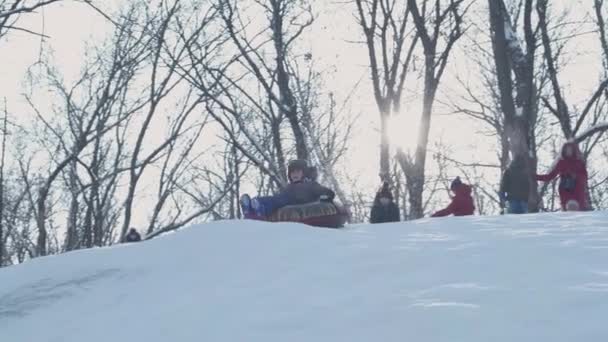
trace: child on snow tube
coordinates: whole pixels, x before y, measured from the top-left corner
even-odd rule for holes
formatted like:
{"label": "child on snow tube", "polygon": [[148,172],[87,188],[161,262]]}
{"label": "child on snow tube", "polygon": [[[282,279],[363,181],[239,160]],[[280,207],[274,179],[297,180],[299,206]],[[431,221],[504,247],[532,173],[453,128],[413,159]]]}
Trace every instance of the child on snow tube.
{"label": "child on snow tube", "polygon": [[[306,161],[302,160],[294,160],[288,164],[288,178],[290,183],[276,195],[272,196],[265,196],[257,197],[252,199],[246,194],[241,197],[241,205],[243,213],[246,218],[268,218],[274,221],[301,221],[313,217],[321,217],[334,215],[338,214],[338,208],[332,203],[335,196],[335,194],[332,190],[321,185],[316,180],[316,169],[308,167]],[[287,210],[278,210],[283,208]]]}
{"label": "child on snow tube", "polygon": [[471,186],[462,182],[458,176],[452,182],[449,189],[454,193],[454,197],[452,197],[451,203],[445,208],[434,213],[431,217],[440,217],[452,215],[457,216],[465,216],[474,214],[475,207],[471,193],[472,191]]}

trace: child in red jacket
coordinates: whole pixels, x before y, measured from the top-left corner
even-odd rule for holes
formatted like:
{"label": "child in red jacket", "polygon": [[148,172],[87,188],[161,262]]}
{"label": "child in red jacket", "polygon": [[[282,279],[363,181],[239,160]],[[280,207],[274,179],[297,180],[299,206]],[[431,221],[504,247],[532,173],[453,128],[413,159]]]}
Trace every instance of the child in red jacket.
{"label": "child in red jacket", "polygon": [[536,175],[536,180],[547,182],[552,180],[559,176],[560,180],[558,189],[562,210],[566,211],[579,210],[588,210],[588,206],[586,194],[587,188],[587,180],[588,176],[585,162],[579,149],[576,143],[570,142],[562,146],[561,156],[548,174],[544,175]]}
{"label": "child in red jacket", "polygon": [[472,190],[471,186],[463,183],[458,176],[452,182],[450,188],[454,195],[451,202],[448,207],[433,214],[431,217],[440,217],[447,216],[452,214],[455,216],[462,216],[473,215],[475,207],[473,201],[471,194]]}

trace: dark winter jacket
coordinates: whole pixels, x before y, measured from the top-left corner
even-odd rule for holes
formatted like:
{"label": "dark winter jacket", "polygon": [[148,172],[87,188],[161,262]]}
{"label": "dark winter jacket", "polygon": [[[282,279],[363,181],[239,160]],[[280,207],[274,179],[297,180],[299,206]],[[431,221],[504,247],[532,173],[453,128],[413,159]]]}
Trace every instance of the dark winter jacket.
{"label": "dark winter jacket", "polygon": [[371,210],[370,223],[375,223],[400,222],[400,214],[399,209],[395,203],[391,201],[386,205],[381,204],[379,201],[375,201],[373,206]]}
{"label": "dark winter jacket", "polygon": [[453,189],[455,195],[452,200],[448,207],[433,214],[432,217],[441,217],[450,215],[459,216],[473,215],[475,207],[473,201],[471,194],[472,190],[470,185],[465,184],[460,184]]}
{"label": "dark winter jacket", "polygon": [[[380,190],[376,194],[375,199],[373,205],[371,209],[370,221],[373,225],[375,223],[400,222],[400,215],[399,210],[397,206],[394,202],[392,193],[389,186],[389,182],[384,182]],[[389,203],[385,205],[381,203],[380,198],[387,198],[389,201]]]}
{"label": "dark winter jacket", "polygon": [[136,242],[141,241],[141,235],[136,231],[137,230],[131,229],[129,233],[126,235],[125,240],[127,242]]}
{"label": "dark winter jacket", "polygon": [[[586,193],[587,189],[587,180],[588,176],[585,163],[578,147],[575,143],[568,143],[563,146],[561,157],[556,163],[550,172],[544,175],[536,175],[536,180],[547,182],[552,180],[560,176],[559,193],[562,209],[566,211],[566,205],[569,201],[573,200],[577,201],[581,210],[589,210]],[[564,154],[567,147],[571,147],[574,152],[572,156],[568,157]]]}
{"label": "dark winter jacket", "polygon": [[530,190],[530,181],[527,172],[526,173],[525,160],[520,157],[513,160],[513,161],[505,171],[502,178],[499,192],[501,200],[512,201],[528,201]]}
{"label": "dark winter jacket", "polygon": [[325,187],[314,181],[302,181],[298,182],[293,182],[287,185],[281,192],[279,196],[285,199],[285,203],[288,205],[293,205],[304,204],[317,201],[321,199],[321,196],[327,196],[326,201],[333,201],[335,194],[331,189]]}

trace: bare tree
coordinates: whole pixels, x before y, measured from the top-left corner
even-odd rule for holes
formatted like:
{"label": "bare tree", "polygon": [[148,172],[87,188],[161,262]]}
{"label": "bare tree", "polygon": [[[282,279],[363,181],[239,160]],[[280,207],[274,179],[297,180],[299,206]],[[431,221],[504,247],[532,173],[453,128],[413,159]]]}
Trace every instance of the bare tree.
{"label": "bare tree", "polygon": [[416,150],[413,156],[401,150],[397,154],[398,161],[406,177],[410,204],[410,218],[421,218],[424,214],[424,205],[423,196],[425,180],[425,173],[429,134],[431,125],[431,117],[437,91],[451,52],[455,44],[464,33],[463,22],[463,15],[469,7],[463,7],[464,0],[453,0],[442,6],[442,2],[437,0],[431,8],[427,7],[429,1],[424,1],[420,8],[415,0],[408,0],[409,9],[415,25],[417,34],[420,38],[424,56],[424,68],[423,72],[424,88],[422,114],[418,132],[419,136]]}
{"label": "bare tree", "polygon": [[18,20],[22,15],[34,12],[39,9],[56,2],[63,1],[61,0],[0,0],[0,39],[4,37],[9,31],[18,31],[45,37],[43,33],[34,32],[17,24]]}
{"label": "bare tree", "polygon": [[[189,44],[197,39],[202,38],[200,34],[205,26],[196,31],[191,37],[179,37],[179,28],[182,23],[179,15],[183,8],[177,0],[171,4],[162,0],[157,13],[153,13],[144,20],[150,25],[145,33],[151,39],[148,48],[151,52],[149,64],[150,70],[147,103],[141,123],[137,130],[138,134],[132,151],[129,152],[129,163],[128,188],[124,206],[124,214],[120,234],[121,240],[125,236],[131,224],[133,207],[137,189],[144,171],[165,153],[174,151],[175,142],[193,127],[191,119],[201,103],[204,95],[193,95],[192,91],[186,88],[187,96],[181,99],[183,103],[175,109],[169,109],[171,113],[168,132],[166,136],[150,150],[145,150],[146,140],[151,134],[151,126],[162,110],[161,103],[180,88],[185,77],[183,73],[178,72],[178,67],[187,54]],[[162,195],[160,201],[160,207],[165,202]],[[183,157],[178,166],[184,161]],[[185,72],[191,71],[187,68]]]}
{"label": "bare tree", "polygon": [[[543,55],[547,68],[549,76],[554,100],[552,104],[548,99],[543,99],[544,104],[557,118],[564,136],[568,139],[575,138],[576,141],[580,142],[590,137],[594,134],[601,133],[608,129],[608,125],[596,126],[602,118],[597,116],[590,119],[591,123],[592,131],[588,131],[579,135],[584,124],[591,114],[593,109],[597,102],[601,100],[604,93],[608,86],[608,80],[604,75],[602,80],[599,84],[578,115],[574,115],[571,111],[564,94],[558,76],[559,70],[558,66],[560,55],[560,50],[555,51],[555,39],[552,39],[550,31],[548,13],[548,2],[545,0],[538,0],[536,5],[539,21],[539,27],[542,39]],[[598,14],[598,25],[600,28],[600,42],[603,47],[605,35],[601,30],[603,21],[601,17],[601,9],[599,12],[596,6],[596,14]],[[577,120],[573,120],[575,116]]]}
{"label": "bare tree", "polygon": [[[588,98],[580,109],[574,104],[567,101],[565,89],[560,81],[560,64],[563,64],[563,47],[566,41],[578,36],[579,27],[575,28],[573,32],[560,32],[563,26],[561,17],[551,13],[547,0],[537,0],[536,5],[536,10],[538,17],[538,25],[542,44],[543,60],[546,64],[548,76],[550,81],[552,100],[543,97],[543,104],[556,118],[563,135],[568,140],[572,140],[578,143],[584,143],[583,153],[586,160],[594,148],[605,139],[604,134],[608,129],[608,115],[604,109],[606,105],[606,94],[608,94],[608,76],[604,68],[595,90]],[[594,6],[600,42],[602,66],[605,65],[606,48],[605,41],[605,30],[602,12],[602,2],[595,1]]]}
{"label": "bare tree", "polygon": [[270,110],[276,110],[279,117],[285,117],[289,123],[295,142],[296,156],[301,159],[308,159],[308,148],[302,127],[299,121],[299,110],[291,83],[292,75],[290,69],[289,62],[292,45],[313,22],[312,10],[306,1],[296,2],[285,0],[279,0],[257,1],[267,16],[270,33],[270,39],[273,49],[274,56],[272,64],[260,54],[253,42],[246,37],[245,26],[239,12],[239,6],[237,1],[225,0],[219,0],[220,13],[224,21],[230,38],[238,50],[243,61],[244,66],[251,71],[268,98]]}
{"label": "bare tree", "polygon": [[125,25],[116,31],[113,41],[116,45],[112,48],[109,65],[102,62],[106,56],[99,56],[72,86],[65,86],[57,72],[49,67],[44,69],[46,79],[51,87],[64,104],[63,108],[56,108],[60,112],[50,116],[39,110],[33,98],[27,94],[26,98],[35,112],[37,120],[42,126],[44,135],[48,136],[52,144],[57,144],[57,150],[50,151],[49,157],[53,162],[44,181],[36,188],[36,225],[38,230],[37,255],[46,255],[48,238],[46,223],[49,218],[47,207],[51,188],[60,175],[69,167],[74,167],[75,163],[82,164],[79,156],[101,137],[119,126],[146,103],[136,97],[127,101],[127,94],[143,61],[149,54],[146,41],[147,36],[142,34],[138,35],[134,32],[134,24],[132,20],[135,12],[131,11],[123,18]]}
{"label": "bare tree", "polygon": [[[356,118],[349,116],[349,104],[358,86],[357,83],[341,103],[337,103],[336,95],[331,91],[326,96],[323,84],[322,72],[316,72],[314,66],[308,65],[304,66],[305,74],[300,73],[301,68],[296,65],[294,78],[297,100],[301,108],[301,123],[309,140],[307,144],[310,148],[310,162],[317,167],[320,178],[331,186],[336,193],[337,197],[343,204],[348,205],[349,201],[347,194],[340,184],[339,165],[341,160],[346,156],[351,140],[351,135]],[[313,63],[312,58],[306,62]]]}
{"label": "bare tree", "polygon": [[[206,109],[227,134],[230,144],[271,182],[267,183],[269,191],[286,184],[286,168],[288,160],[291,156],[311,160],[310,138],[304,124],[306,112],[305,104],[300,102],[302,95],[298,93],[299,77],[308,73],[297,69],[302,61],[311,60],[308,52],[299,52],[299,40],[313,21],[312,10],[306,1],[298,2],[279,0],[257,1],[253,6],[246,8],[240,2],[229,0],[219,0],[216,7],[222,20],[225,40],[219,37],[213,46],[204,49],[194,43],[189,50],[190,59],[197,70],[188,74],[189,80],[207,96]],[[255,23],[246,19],[249,10],[264,14],[266,20]],[[224,57],[210,62],[221,50]],[[307,67],[311,63],[302,63]],[[224,42],[231,43],[227,47]]]}
{"label": "bare tree", "polygon": [[5,218],[4,214],[5,210],[5,204],[4,200],[5,194],[5,159],[7,136],[8,109],[6,107],[6,99],[4,99],[5,105],[4,110],[4,114],[2,130],[2,143],[0,159],[0,267],[4,266],[5,252],[4,254],[5,246],[5,236],[4,234],[5,228],[4,224]]}
{"label": "bare tree", "polygon": [[[536,160],[536,151],[535,126],[538,114],[537,88],[535,74],[535,53],[538,44],[536,30],[533,24],[533,0],[525,0],[523,7],[523,28],[525,47],[521,46],[512,22],[511,17],[503,1],[489,1],[489,12],[492,43],[498,86],[501,112],[504,117],[504,132],[508,142],[509,149],[512,155],[522,155],[526,160],[530,184],[536,184],[535,177],[537,165]],[[534,185],[529,199],[530,211],[538,211],[538,194]],[[512,73],[516,77],[514,85]],[[516,96],[512,97],[515,91]]]}
{"label": "bare tree", "polygon": [[414,56],[414,51],[419,38],[417,31],[410,27],[410,3],[405,1],[369,0],[356,0],[358,22],[363,29],[370,62],[370,71],[373,88],[374,96],[380,115],[381,126],[380,161],[380,177],[382,181],[388,180],[390,172],[390,143],[388,137],[388,126],[391,115],[400,115],[401,99],[407,75]]}

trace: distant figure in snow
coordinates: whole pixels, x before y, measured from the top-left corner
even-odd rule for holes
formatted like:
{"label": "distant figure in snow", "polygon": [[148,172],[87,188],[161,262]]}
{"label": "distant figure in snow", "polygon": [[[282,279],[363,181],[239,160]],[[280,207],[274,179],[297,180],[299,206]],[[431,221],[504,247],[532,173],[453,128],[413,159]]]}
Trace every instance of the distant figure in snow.
{"label": "distant figure in snow", "polygon": [[506,169],[502,177],[500,185],[499,194],[501,208],[507,207],[507,213],[516,214],[523,214],[528,212],[528,201],[530,190],[530,182],[526,168],[525,157],[522,155],[517,155]]}
{"label": "distant figure in snow", "polygon": [[390,190],[388,182],[384,182],[380,190],[376,194],[375,199],[373,205],[371,209],[370,221],[373,225],[375,223],[400,222],[400,216],[399,209],[395,203],[394,204],[393,196]]}
{"label": "distant figure in snow", "polygon": [[137,231],[135,228],[131,228],[128,233],[125,237],[125,242],[137,242],[141,241],[141,236]]}
{"label": "distant figure in snow", "polygon": [[252,214],[259,216],[267,216],[271,214],[276,210],[288,205],[293,205],[304,204],[319,201],[323,201],[332,202],[336,194],[332,190],[321,185],[316,180],[316,168],[309,168],[305,160],[293,160],[288,165],[288,175],[289,183],[277,194],[273,196],[268,196],[258,197],[251,199],[246,193],[241,198],[241,207],[245,216]]}
{"label": "distant figure in snow", "polygon": [[559,194],[562,210],[567,211],[590,210],[586,196],[587,188],[587,182],[588,176],[585,162],[579,149],[577,143],[569,142],[562,147],[561,156],[557,161],[549,173],[544,175],[536,175],[536,180],[546,182],[550,181],[559,176],[560,180],[559,185]]}
{"label": "distant figure in snow", "polygon": [[452,182],[449,189],[454,193],[454,197],[452,197],[451,203],[444,209],[436,212],[430,217],[441,217],[450,215],[461,216],[473,215],[475,208],[471,194],[472,190],[471,186],[463,183],[458,176]]}

